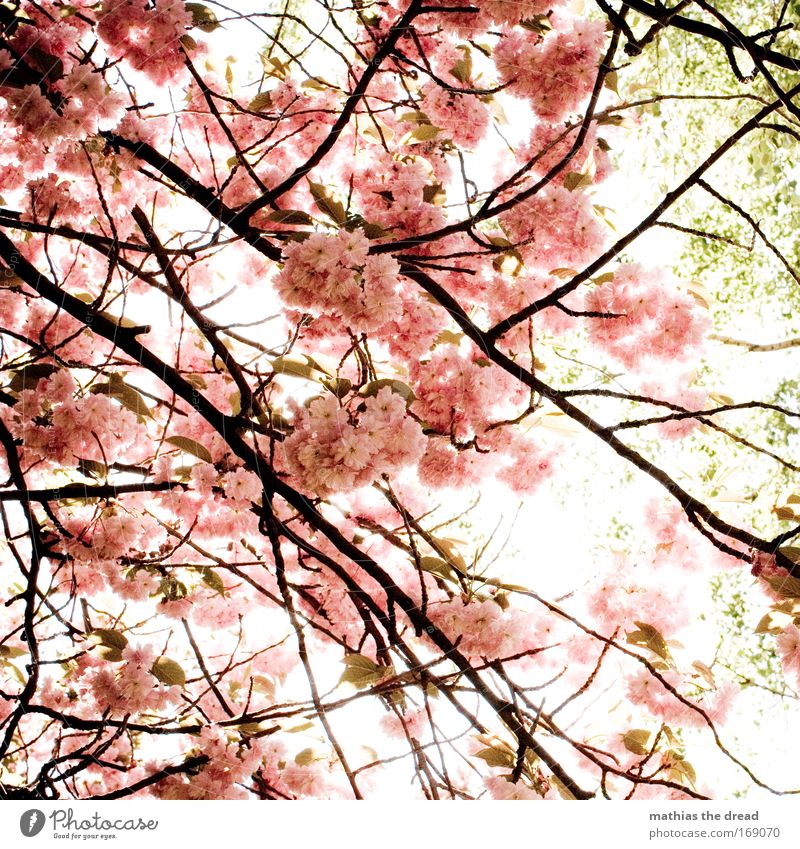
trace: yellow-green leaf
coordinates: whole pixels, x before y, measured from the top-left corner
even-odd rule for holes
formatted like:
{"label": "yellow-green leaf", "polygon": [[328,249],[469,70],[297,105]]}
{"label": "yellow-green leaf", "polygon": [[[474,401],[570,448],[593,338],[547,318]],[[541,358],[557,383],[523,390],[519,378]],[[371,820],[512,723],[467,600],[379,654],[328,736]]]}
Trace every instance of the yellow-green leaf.
{"label": "yellow-green leaf", "polygon": [[391,672],[388,667],[380,666],[370,659],[360,654],[349,654],[342,659],[347,667],[340,678],[339,683],[351,683],[358,689],[363,689],[377,683]]}
{"label": "yellow-green leaf", "polygon": [[488,747],[477,752],[472,756],[483,760],[490,766],[495,767],[514,767],[516,758],[514,753],[508,750],[492,747]]}
{"label": "yellow-green leaf", "polygon": [[627,638],[628,643],[646,648],[658,656],[667,661],[672,661],[667,644],[664,638],[658,630],[653,626],[643,622],[635,621],[638,630],[628,633]]}
{"label": "yellow-green leaf", "polygon": [[30,653],[28,649],[7,645],[0,645],[0,658],[16,658]]}
{"label": "yellow-green leaf", "polygon": [[93,394],[106,394],[118,401],[121,405],[135,414],[140,422],[147,418],[152,418],[153,414],[138,391],[127,385],[119,375],[113,373],[108,376],[108,381],[93,385],[89,391]]}
{"label": "yellow-green leaf", "polygon": [[87,634],[88,638],[95,644],[112,648],[123,649],[127,646],[128,641],[125,635],[121,632],[116,630],[100,628],[92,631]]}
{"label": "yellow-green leaf", "polygon": [[352,382],[346,378],[331,378],[322,381],[323,385],[338,398],[343,398],[352,390]]}
{"label": "yellow-green leaf", "polygon": [[319,380],[323,378],[326,373],[314,359],[304,355],[286,355],[277,357],[270,362],[275,373],[298,377],[309,380]]}
{"label": "yellow-green leaf", "polygon": [[9,389],[14,392],[20,392],[35,389],[39,381],[50,377],[59,369],[55,365],[44,363],[32,363],[12,372],[12,380],[9,385]]}
{"label": "yellow-green leaf", "polygon": [[272,105],[271,93],[268,91],[262,91],[255,95],[255,97],[248,103],[248,110],[256,112],[260,112],[268,110]]}
{"label": "yellow-green leaf", "polygon": [[225,587],[223,582],[218,573],[208,566],[203,566],[201,573],[202,581],[209,587],[217,592],[220,596],[225,596]]}
{"label": "yellow-green leaf", "polygon": [[324,185],[309,181],[309,188],[316,205],[321,211],[335,222],[340,225],[344,224],[347,218],[343,204],[338,200],[334,198],[332,194]]}
{"label": "yellow-green leaf", "polygon": [[788,574],[780,575],[762,576],[766,583],[783,598],[792,599],[800,598],[800,580]]}
{"label": "yellow-green leaf", "polygon": [[360,390],[359,394],[364,397],[372,397],[376,395],[384,388],[388,388],[393,392],[399,395],[410,405],[416,398],[412,388],[407,384],[399,380],[383,378],[375,380],[368,383]]}
{"label": "yellow-green leaf", "polygon": [[627,750],[637,755],[647,755],[650,750],[649,742],[651,737],[651,733],[644,729],[632,729],[623,735],[622,740],[623,744]]}
{"label": "yellow-green leaf", "polygon": [[186,10],[192,15],[192,27],[197,28],[204,32],[208,33],[212,32],[221,26],[213,10],[203,4],[194,2],[186,3]]}
{"label": "yellow-green leaf", "polygon": [[445,580],[453,582],[457,580],[453,569],[447,562],[440,558],[431,556],[420,557],[419,565],[421,569],[429,573],[437,576]]}
{"label": "yellow-green leaf", "polygon": [[300,210],[275,210],[269,214],[268,219],[273,222],[294,225],[310,225],[314,222],[309,214]]}
{"label": "yellow-green leaf", "polygon": [[412,140],[416,142],[424,142],[434,140],[440,134],[441,129],[431,124],[420,124],[408,133],[406,139],[406,143],[410,143]]}
{"label": "yellow-green leaf", "polygon": [[166,437],[166,442],[206,462],[211,463],[213,459],[211,454],[208,449],[196,441],[188,437],[179,435]]}
{"label": "yellow-green leaf", "polygon": [[153,664],[150,671],[160,682],[172,686],[185,686],[186,680],[185,673],[182,667],[175,661],[166,657],[159,657]]}

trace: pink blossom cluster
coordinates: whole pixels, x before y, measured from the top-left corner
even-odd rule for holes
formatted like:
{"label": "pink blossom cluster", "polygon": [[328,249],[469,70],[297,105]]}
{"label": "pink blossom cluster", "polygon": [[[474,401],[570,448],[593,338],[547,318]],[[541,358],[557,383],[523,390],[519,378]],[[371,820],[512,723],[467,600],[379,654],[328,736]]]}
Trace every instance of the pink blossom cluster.
{"label": "pink blossom cluster", "polygon": [[[527,143],[521,146],[517,153],[517,159],[521,162],[534,161],[530,170],[532,174],[543,175],[562,162],[576,143],[579,126],[567,131],[563,125],[540,122],[534,126]],[[590,174],[592,184],[598,184],[607,178],[614,171],[609,153],[602,141],[598,136],[596,127],[592,125],[580,147],[554,179],[559,184],[563,184],[566,175],[572,173]]]}
{"label": "pink blossom cluster", "polygon": [[162,799],[207,800],[248,798],[248,793],[239,785],[248,779],[264,765],[265,755],[276,748],[268,741],[252,737],[245,746],[235,733],[215,725],[207,725],[199,733],[196,754],[205,758],[206,762],[190,777],[179,775],[168,778],[153,789],[154,794]]}
{"label": "pink blossom cluster", "polygon": [[663,683],[646,669],[642,669],[628,677],[627,685],[627,697],[631,703],[645,707],[650,714],[674,726],[688,728],[702,728],[707,726],[706,716],[712,722],[720,725],[724,723],[736,697],[740,691],[739,687],[731,682],[724,682],[713,689],[705,689],[696,695],[686,696],[680,689],[680,675],[675,669],[662,672]]}
{"label": "pink blossom cluster", "polygon": [[430,617],[456,644],[459,651],[472,660],[502,658],[547,645],[550,641],[546,632],[542,627],[542,620],[517,608],[507,611],[494,599],[474,597],[468,601],[457,598],[437,604],[430,609]]}
{"label": "pink blossom cluster", "polygon": [[161,711],[178,701],[178,693],[171,687],[161,685],[151,671],[157,656],[152,646],[137,646],[130,644],[122,650],[122,662],[118,664],[87,657],[79,662],[73,685],[79,695],[97,705],[98,714],[103,714],[107,711],[123,714],[138,714],[144,711]]}
{"label": "pink blossom cluster", "polygon": [[[656,381],[648,381],[642,384],[641,393],[653,398],[683,407],[689,411],[702,411],[708,402],[708,393],[705,389],[691,386],[691,375],[682,375],[678,380],[676,386],[666,387]],[[698,428],[699,422],[697,418],[687,417],[666,421],[656,426],[659,434],[666,439],[680,439],[690,434]],[[674,412],[669,408],[663,407],[655,407],[652,414],[656,416],[660,415],[667,416]]]}
{"label": "pink blossom cluster", "polygon": [[537,16],[546,15],[551,11],[566,4],[568,0],[488,0],[478,6],[468,0],[460,0],[452,5],[453,10],[460,6],[470,6],[477,11],[454,14],[449,7],[446,15],[442,15],[442,22],[449,28],[453,28],[464,37],[470,37],[487,30],[493,23],[515,25],[527,19],[533,19]]}
{"label": "pink blossom cluster", "polygon": [[484,137],[489,127],[490,118],[487,106],[472,94],[462,94],[446,89],[435,82],[424,86],[422,107],[433,125],[444,130],[444,135],[452,140],[458,146],[468,150],[474,149]]}
{"label": "pink blossom cluster", "polygon": [[[26,452],[31,458],[44,459],[56,464],[75,463],[77,458],[115,461],[139,436],[137,416],[104,393],[79,395],[72,374],[66,370],[60,370],[47,380],[39,381],[37,388],[23,391],[9,421],[9,427],[23,442]],[[104,456],[99,453],[98,444],[101,434]]]}
{"label": "pink blossom cluster", "polygon": [[796,692],[800,692],[800,630],[793,624],[784,629],[777,637],[777,649],[783,671],[787,681]]}
{"label": "pink blossom cluster", "polygon": [[524,398],[524,391],[514,379],[481,356],[476,348],[469,354],[452,345],[442,345],[434,349],[429,359],[415,364],[412,374],[416,399],[414,411],[441,434],[450,434],[460,439],[469,439],[477,433],[481,433],[494,409],[506,407]]}
{"label": "pink blossom cluster", "polygon": [[134,68],[143,72],[156,84],[164,84],[172,82],[184,72],[183,55],[179,38],[191,26],[192,18],[184,3],[179,0],[155,0],[152,7],[142,0],[104,0],[101,6],[100,19],[96,30],[114,57],[123,57]]}
{"label": "pink blossom cluster", "polygon": [[576,110],[589,94],[595,82],[605,39],[605,28],[603,22],[575,18],[557,13],[551,17],[553,29],[538,42],[531,34],[518,29],[505,30],[494,54],[496,65],[502,81],[509,84],[512,91],[528,100],[536,113],[541,117],[553,122]]}
{"label": "pink blossom cluster", "polygon": [[368,256],[369,241],[360,229],[349,232],[343,229],[334,234],[314,233],[303,241],[289,245],[286,249],[284,266],[275,279],[276,288],[285,303],[313,313],[327,312],[336,316],[355,331],[369,332],[379,328],[393,318],[402,308],[397,290],[399,266],[396,260],[387,254]]}
{"label": "pink blossom cluster", "polygon": [[607,240],[607,231],[600,222],[593,209],[590,198],[583,192],[571,192],[562,186],[550,185],[529,199],[518,204],[500,216],[501,223],[528,263],[547,271],[563,267],[582,267],[601,251]]}
{"label": "pink blossom cluster", "polygon": [[589,331],[592,341],[631,370],[641,369],[647,360],[684,361],[698,349],[709,326],[709,319],[693,298],[679,291],[665,279],[661,271],[646,269],[638,264],[628,264],[615,269],[613,280],[594,287],[586,296],[585,301],[588,310],[604,313],[607,317],[589,319]]}
{"label": "pink blossom cluster", "polygon": [[192,17],[185,4],[176,0],[155,0],[152,7],[141,0],[104,0],[100,10],[100,21],[96,29],[113,56],[122,57],[134,68],[146,74],[154,83],[163,84],[174,81],[183,71],[183,55],[181,51],[180,36],[191,26]]}
{"label": "pink blossom cluster", "polygon": [[418,460],[424,448],[425,438],[418,423],[407,415],[406,401],[388,387],[383,387],[372,397],[367,398],[355,408],[343,407],[335,396],[327,395],[313,399],[305,408],[299,408],[295,416],[294,431],[283,444],[288,467],[305,488],[323,496],[342,490],[349,490],[369,485],[383,473],[394,473]]}

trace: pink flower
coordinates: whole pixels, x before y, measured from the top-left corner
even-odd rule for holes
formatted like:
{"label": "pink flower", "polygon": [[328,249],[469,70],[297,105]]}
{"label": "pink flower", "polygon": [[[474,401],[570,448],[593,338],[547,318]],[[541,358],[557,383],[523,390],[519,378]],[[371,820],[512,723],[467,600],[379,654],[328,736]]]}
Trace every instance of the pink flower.
{"label": "pink flower", "polygon": [[794,625],[789,625],[777,638],[777,644],[778,652],[784,673],[791,686],[795,689],[800,689],[800,630]]}

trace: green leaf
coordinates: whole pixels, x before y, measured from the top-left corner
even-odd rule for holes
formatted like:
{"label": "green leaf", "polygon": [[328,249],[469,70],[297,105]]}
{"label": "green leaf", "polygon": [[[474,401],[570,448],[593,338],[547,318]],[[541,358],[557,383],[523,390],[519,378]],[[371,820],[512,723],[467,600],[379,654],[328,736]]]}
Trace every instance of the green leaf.
{"label": "green leaf", "polygon": [[442,184],[443,183],[437,182],[436,183],[428,184],[423,187],[423,200],[424,202],[436,205],[443,205],[446,201],[446,194]]}
{"label": "green leaf", "polygon": [[269,56],[265,53],[261,53],[259,57],[267,77],[275,77],[281,80],[285,79],[289,71],[289,66],[276,57]]}
{"label": "green leaf", "polygon": [[463,557],[458,548],[458,544],[455,540],[444,538],[430,537],[436,544],[439,550],[446,555],[448,564],[462,574],[466,574],[468,568],[466,562]]}
{"label": "green leaf", "polygon": [[712,688],[716,688],[716,681],[712,669],[700,661],[694,660],[691,665],[696,670],[698,675]]}
{"label": "green leaf", "polygon": [[257,722],[247,722],[236,725],[235,728],[242,734],[251,736],[257,734],[265,728],[265,724]]}
{"label": "green leaf", "polygon": [[7,645],[0,645],[0,658],[16,658],[30,653],[28,649]]}
{"label": "green leaf", "polygon": [[638,629],[627,634],[627,642],[630,644],[643,647],[649,650],[666,661],[671,662],[671,658],[667,644],[664,638],[658,630],[653,626],[643,622],[635,621]]}
{"label": "green leaf", "polygon": [[466,45],[458,45],[458,49],[463,52],[463,57],[456,62],[454,66],[450,68],[450,72],[457,80],[463,84],[468,84],[472,77],[473,67],[471,49]]}
{"label": "green leaf", "polygon": [[[24,281],[21,278],[8,268],[0,269],[0,289],[15,289],[20,288],[24,285]],[[4,203],[0,205],[5,206],[6,204]]]}
{"label": "green leaf", "polygon": [[215,591],[220,595],[224,597],[226,593],[224,584],[218,573],[208,566],[204,566],[201,571],[202,582]]}
{"label": "green leaf", "polygon": [[457,581],[456,575],[450,564],[440,558],[431,556],[428,556],[420,558],[420,567],[422,570],[446,580],[453,582]]}
{"label": "green leaf", "polygon": [[186,3],[186,10],[190,12],[192,17],[192,27],[197,28],[204,32],[209,33],[214,31],[221,26],[213,10],[203,4],[194,2]]}
{"label": "green leaf", "polygon": [[306,212],[299,210],[275,210],[269,214],[268,219],[273,222],[294,225],[311,225],[313,221],[312,217]]}
{"label": "green leaf", "polygon": [[339,683],[350,683],[358,689],[364,689],[377,683],[392,672],[388,667],[380,666],[370,659],[360,654],[349,654],[342,659],[346,667],[340,678]]}
{"label": "green leaf", "polygon": [[623,744],[627,750],[637,755],[643,756],[649,754],[651,733],[644,729],[632,729],[622,736],[622,740]]}
{"label": "green leaf", "polygon": [[696,780],[696,773],[694,768],[688,761],[684,760],[682,755],[671,750],[668,754],[670,765],[668,776],[671,779],[694,787]]}
{"label": "green leaf", "polygon": [[433,344],[435,346],[446,344],[450,344],[458,346],[464,337],[464,333],[449,331],[451,330],[443,330],[436,337]]}
{"label": "green leaf", "polygon": [[494,578],[488,578],[483,580],[483,583],[489,585],[493,586],[508,592],[518,592],[527,593],[531,591],[525,586],[507,583]]}
{"label": "green leaf", "polygon": [[196,441],[188,437],[179,435],[166,437],[165,441],[181,450],[209,463],[213,462],[212,456],[208,449]]}
{"label": "green leaf", "polygon": [[557,278],[566,280],[574,277],[579,273],[576,269],[561,267],[548,271],[549,275]]}
{"label": "green leaf", "polygon": [[104,659],[110,662],[118,662],[123,659],[122,650],[127,646],[128,641],[124,634],[118,631],[111,629],[104,629],[96,629],[88,633],[87,637],[98,646],[98,654]]}
{"label": "green leaf", "polygon": [[523,28],[541,35],[545,35],[554,28],[552,25],[547,14],[537,14],[520,21],[520,26]]}
{"label": "green leaf", "polygon": [[228,396],[231,408],[231,415],[238,416],[241,412],[241,396],[240,391],[236,390]]}
{"label": "green leaf", "polygon": [[19,683],[23,686],[25,686],[27,682],[26,678],[19,668],[11,662],[0,657],[0,664],[6,669],[10,670]]}
{"label": "green leaf", "polygon": [[424,142],[434,140],[441,133],[441,129],[431,124],[420,124],[408,133],[406,143],[410,143],[412,140],[416,142]]}
{"label": "green leaf", "polygon": [[286,355],[277,357],[271,361],[272,368],[277,373],[317,381],[322,379],[328,373],[312,358],[302,354],[300,355]]}
{"label": "green leaf", "polygon": [[262,675],[253,675],[251,678],[253,691],[266,696],[271,699],[275,698],[276,690],[275,684],[268,678]]}
{"label": "green leaf", "polygon": [[78,470],[82,475],[86,475],[87,478],[94,478],[95,480],[106,477],[108,473],[108,467],[105,463],[101,463],[96,460],[85,460],[81,457],[78,457]]}
{"label": "green leaf", "polygon": [[323,759],[313,747],[309,747],[300,751],[294,758],[295,763],[300,766],[308,766],[314,762]]}
{"label": "green leaf", "polygon": [[10,390],[18,393],[27,390],[35,389],[39,381],[51,377],[55,372],[59,370],[57,366],[46,363],[32,363],[14,371],[9,387]]}
{"label": "green leaf", "polygon": [[89,391],[93,394],[106,394],[118,401],[121,405],[135,414],[141,423],[146,418],[153,418],[152,412],[148,407],[139,392],[126,384],[120,375],[113,373],[108,376],[108,381],[93,385]]}
{"label": "green leaf", "polygon": [[782,575],[762,576],[763,580],[777,593],[782,597],[788,599],[796,599],[800,598],[800,580],[788,574]]}
{"label": "green leaf", "polygon": [[781,553],[794,563],[800,564],[800,547],[794,546],[784,546],[779,549]]}
{"label": "green leaf", "polygon": [[336,86],[325,81],[324,78],[318,77],[309,77],[301,83],[301,87],[308,90],[321,91],[328,91],[336,88]]}
{"label": "green leaf", "polygon": [[344,398],[352,389],[352,382],[346,378],[331,378],[322,381],[322,384],[339,399]]}
{"label": "green leaf", "polygon": [[357,225],[363,232],[367,239],[373,240],[376,239],[383,238],[389,235],[391,231],[376,223],[363,220]]}
{"label": "green leaf", "polygon": [[511,605],[507,593],[502,592],[494,594],[491,598],[494,602],[504,611],[508,610]]}
{"label": "green leaf", "polygon": [[255,95],[255,96],[249,103],[247,108],[251,111],[256,112],[262,112],[268,110],[272,105],[271,93],[268,91],[262,91]]}
{"label": "green leaf", "polygon": [[181,666],[175,661],[166,657],[159,657],[153,664],[150,671],[160,682],[172,686],[185,686],[186,680],[185,673]]}
{"label": "green leaf", "polygon": [[472,757],[484,760],[489,766],[496,767],[513,767],[516,761],[516,757],[514,753],[508,750],[494,747],[489,747],[476,752]]}
{"label": "green leaf", "polygon": [[593,182],[590,175],[572,171],[566,174],[564,178],[564,186],[570,191],[574,191],[585,186],[589,185]]}
{"label": "green leaf", "polygon": [[98,628],[88,633],[87,637],[96,644],[112,648],[123,649],[129,644],[127,638],[122,632],[111,629]]}
{"label": "green leaf", "polygon": [[309,188],[316,205],[321,211],[339,225],[343,225],[346,221],[347,217],[343,204],[339,200],[335,199],[331,193],[324,185],[309,181]]}
{"label": "green leaf", "polygon": [[431,124],[430,120],[424,112],[417,110],[404,113],[400,115],[398,120],[402,122],[408,122],[418,124]]}
{"label": "green leaf", "polygon": [[25,57],[28,61],[32,60],[43,74],[46,81],[51,84],[58,82],[64,75],[64,67],[61,59],[34,45],[27,48],[25,52]]}
{"label": "green leaf", "polygon": [[416,398],[412,388],[404,382],[394,379],[379,379],[367,383],[358,393],[363,397],[374,397],[382,389],[388,387],[393,392],[399,395],[410,405]]}

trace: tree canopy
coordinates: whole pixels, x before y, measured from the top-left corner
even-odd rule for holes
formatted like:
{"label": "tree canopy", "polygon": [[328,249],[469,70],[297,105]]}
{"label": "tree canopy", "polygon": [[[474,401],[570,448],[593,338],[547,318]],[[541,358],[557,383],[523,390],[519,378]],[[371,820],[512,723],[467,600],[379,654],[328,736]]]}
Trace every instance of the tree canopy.
{"label": "tree canopy", "polygon": [[11,0],[0,5],[0,576],[0,796],[7,798],[372,799],[384,793],[424,799],[684,799],[800,792],[774,750],[781,720],[792,722],[800,689],[800,499],[797,475],[797,224],[795,145],[800,139],[800,10],[795,3],[522,0],[361,2],[187,3],[170,0]]}

